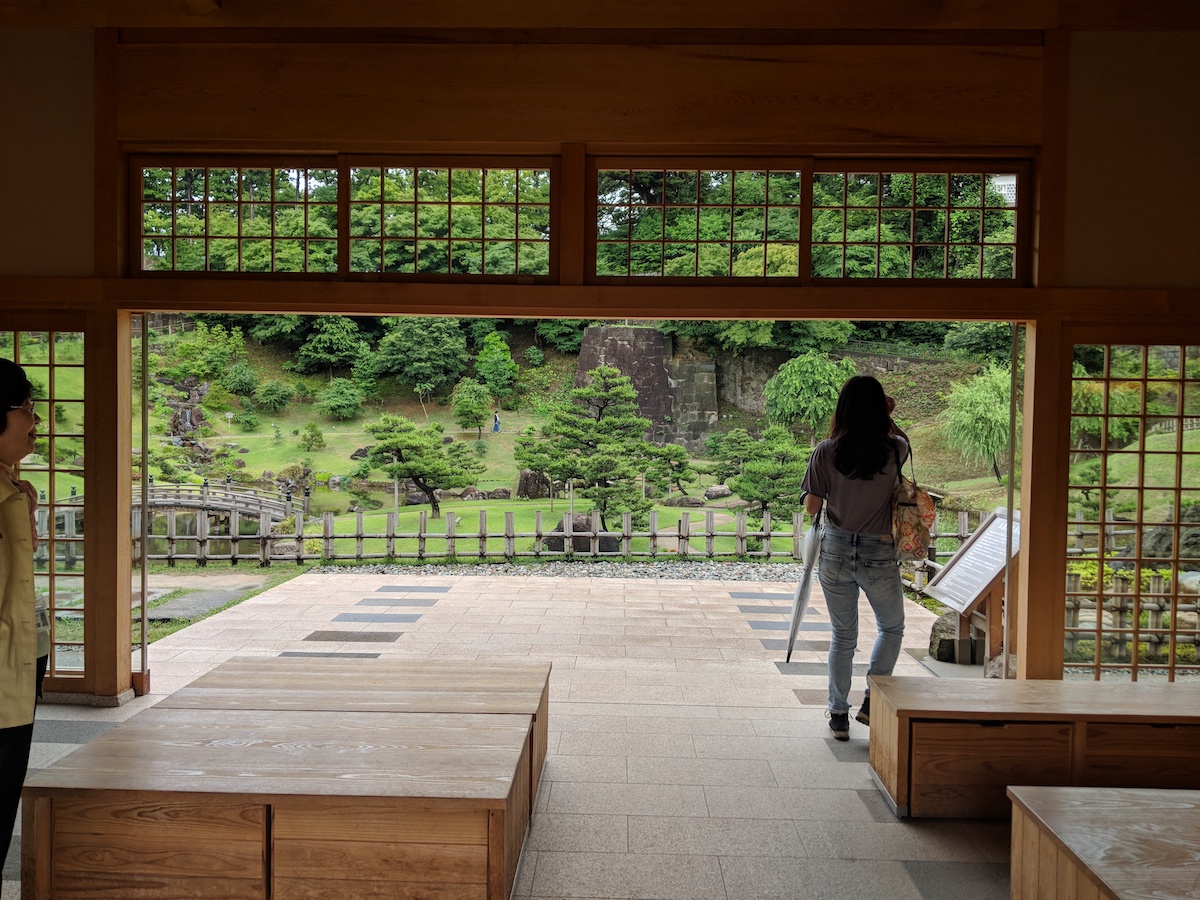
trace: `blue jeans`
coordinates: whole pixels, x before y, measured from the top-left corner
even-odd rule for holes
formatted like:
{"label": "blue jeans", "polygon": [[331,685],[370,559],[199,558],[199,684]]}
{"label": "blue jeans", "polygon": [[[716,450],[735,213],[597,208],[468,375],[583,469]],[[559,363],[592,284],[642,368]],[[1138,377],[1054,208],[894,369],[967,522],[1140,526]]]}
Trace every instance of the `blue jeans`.
{"label": "blue jeans", "polygon": [[830,616],[832,632],[828,662],[829,686],[828,710],[835,712],[847,712],[850,707],[848,697],[851,686],[853,661],[858,635],[858,600],[860,588],[864,591],[875,614],[878,632],[871,656],[867,675],[891,675],[899,654],[904,630],[904,599],[894,545],[890,535],[854,534],[827,526],[824,531],[817,572]]}

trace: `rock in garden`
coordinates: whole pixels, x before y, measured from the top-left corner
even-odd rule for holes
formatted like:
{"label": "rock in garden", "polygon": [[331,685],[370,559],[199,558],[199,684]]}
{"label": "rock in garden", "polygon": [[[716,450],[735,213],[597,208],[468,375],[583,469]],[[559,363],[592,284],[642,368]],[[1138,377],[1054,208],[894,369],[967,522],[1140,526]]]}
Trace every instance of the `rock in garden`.
{"label": "rock in garden", "polygon": [[704,495],[705,499],[710,500],[723,498],[732,496],[732,492],[728,486],[721,484],[711,486],[705,490]]}
{"label": "rock in garden", "polygon": [[[592,539],[590,534],[579,534],[579,532],[590,532],[592,528],[590,516],[582,514],[575,514],[572,518],[572,547],[575,553],[590,553]],[[565,535],[560,524],[558,528],[548,534],[545,540],[545,545],[548,552],[564,553]],[[599,553],[615,553],[619,551],[619,542],[616,537],[607,536],[599,538]]]}
{"label": "rock in garden", "polygon": [[538,473],[528,469],[522,469],[519,475],[516,496],[521,499],[541,499],[550,497],[549,485],[546,479]]}

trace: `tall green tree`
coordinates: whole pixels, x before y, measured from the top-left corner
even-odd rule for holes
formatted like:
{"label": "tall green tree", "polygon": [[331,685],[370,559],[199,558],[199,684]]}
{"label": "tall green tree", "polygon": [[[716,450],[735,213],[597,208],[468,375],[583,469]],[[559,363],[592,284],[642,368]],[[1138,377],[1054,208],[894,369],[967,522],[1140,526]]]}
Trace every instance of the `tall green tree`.
{"label": "tall green tree", "polygon": [[680,445],[668,443],[660,447],[651,447],[646,474],[646,479],[664,492],[668,491],[672,486],[682,493],[686,493],[686,486],[696,483],[698,474],[686,449]]}
{"label": "tall green tree", "polygon": [[376,354],[379,374],[393,376],[396,381],[417,391],[423,403],[430,394],[452,386],[464,372],[469,361],[466,338],[456,319],[436,317],[397,317],[386,320],[387,332],[379,343]]}
{"label": "tall green tree", "polygon": [[463,429],[476,428],[479,439],[482,439],[482,428],[488,422],[492,396],[486,387],[473,378],[465,377],[456,384],[451,397],[456,422]]}
{"label": "tall green tree", "polygon": [[[978,376],[953,384],[947,397],[947,405],[941,416],[946,440],[968,461],[989,464],[998,482],[1004,481],[998,460],[1007,451],[1010,441],[1011,372],[1007,366],[991,365]],[[1016,420],[1019,429],[1020,410]]]}
{"label": "tall green tree", "polygon": [[728,485],[730,479],[742,473],[746,462],[755,455],[758,439],[753,436],[744,428],[735,428],[728,432],[711,434],[705,441],[707,453],[710,460],[710,471],[718,481]]}
{"label": "tall green tree", "polygon": [[475,362],[476,373],[496,401],[500,402],[512,395],[519,367],[513,359],[505,337],[501,332],[492,331],[483,338],[481,347]]}
{"label": "tall green tree", "polygon": [[458,441],[443,444],[443,429],[439,423],[420,427],[405,417],[385,414],[376,421],[367,424],[364,429],[376,439],[368,449],[367,466],[381,470],[393,479],[394,501],[398,512],[398,488],[401,481],[410,480],[428,497],[434,517],[439,519],[441,512],[436,490],[470,486],[475,477],[484,470],[484,464],[475,457],[466,443]]}
{"label": "tall green tree", "polygon": [[334,368],[350,368],[355,361],[368,347],[354,321],[344,316],[319,316],[314,322],[311,332],[297,353],[297,365],[302,372],[314,372],[321,369],[328,370],[330,382],[334,377]]}
{"label": "tall green tree", "polygon": [[766,413],[770,424],[801,428],[814,444],[816,438],[826,427],[835,409],[841,388],[847,379],[858,372],[852,360],[845,358],[834,362],[822,353],[810,351],[783,364],[764,386],[764,397]]}
{"label": "tall green tree", "polygon": [[770,426],[755,444],[753,453],[743,464],[741,473],[729,479],[729,486],[738,496],[755,504],[759,516],[768,511],[776,520],[787,519],[800,507],[801,482],[813,448],[800,445],[789,429],[781,426]]}
{"label": "tall green tree", "polygon": [[588,372],[586,384],[570,392],[569,400],[554,407],[541,435],[524,435],[518,446],[517,462],[560,482],[572,481],[578,493],[594,502],[606,529],[608,517],[617,512],[631,511],[638,522],[644,522],[651,505],[641,493],[640,475],[647,469],[654,447],[644,437],[652,422],[637,414],[637,394],[630,379],[614,367],[601,366]]}
{"label": "tall green tree", "polygon": [[318,411],[335,419],[344,420],[352,419],[362,414],[365,399],[362,391],[351,379],[335,378],[329,384],[319,395],[315,407]]}
{"label": "tall green tree", "polygon": [[254,396],[257,403],[263,408],[272,413],[277,413],[284,409],[291,401],[294,395],[292,388],[284,382],[277,380],[270,380],[259,385],[255,391]]}
{"label": "tall green tree", "polygon": [[539,433],[536,427],[531,425],[525,428],[523,432],[516,437],[514,444],[514,460],[520,466],[537,474],[540,480],[546,485],[551,502],[551,511],[553,511],[553,502],[557,493],[555,479],[551,473],[559,469],[559,455],[553,442],[547,439]]}

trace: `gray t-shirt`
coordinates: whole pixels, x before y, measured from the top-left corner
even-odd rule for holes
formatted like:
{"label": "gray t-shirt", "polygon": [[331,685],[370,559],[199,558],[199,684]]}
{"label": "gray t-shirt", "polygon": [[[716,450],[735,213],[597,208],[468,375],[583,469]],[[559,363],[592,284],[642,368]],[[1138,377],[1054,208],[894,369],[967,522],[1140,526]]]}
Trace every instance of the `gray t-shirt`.
{"label": "gray t-shirt", "polygon": [[[891,453],[882,472],[868,479],[850,479],[837,470],[834,464],[834,449],[831,441],[823,440],[813,451],[802,484],[802,489],[824,499],[827,523],[845,532],[883,535],[892,533],[892,499],[897,477],[897,456]],[[909,452],[907,442],[898,436],[893,437],[901,462],[907,459]]]}

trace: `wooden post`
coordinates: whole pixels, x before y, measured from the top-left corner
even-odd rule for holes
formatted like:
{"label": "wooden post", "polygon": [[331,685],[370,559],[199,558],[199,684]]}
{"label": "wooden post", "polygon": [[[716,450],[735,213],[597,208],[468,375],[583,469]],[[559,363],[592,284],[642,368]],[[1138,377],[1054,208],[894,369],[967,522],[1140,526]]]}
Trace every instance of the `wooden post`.
{"label": "wooden post", "polygon": [[678,545],[677,552],[680,557],[687,558],[689,553],[690,525],[690,513],[684,512],[679,520],[678,533]]}
{"label": "wooden post", "polygon": [[649,554],[652,559],[656,558],[657,554],[658,546],[657,542],[658,538],[658,529],[657,510],[651,510],[649,513]]}
{"label": "wooden post", "polygon": [[385,544],[385,554],[388,559],[394,559],[396,552],[396,535],[399,529],[398,524],[398,515],[394,512],[387,512],[385,520],[385,529],[386,533]]}
{"label": "wooden post", "polygon": [[302,514],[294,513],[295,531],[296,557],[296,564],[300,566],[303,562],[304,552],[304,518]]}
{"label": "wooden post", "polygon": [[769,561],[771,557],[771,512],[768,510],[763,513],[761,537],[763,548],[764,560]]}
{"label": "wooden post", "polygon": [[[478,532],[479,550],[478,555],[481,560],[486,558],[487,554],[487,509],[479,509],[479,527]],[[507,523],[507,515],[506,517],[506,525]]]}
{"label": "wooden post", "polygon": [[172,509],[166,510],[167,527],[166,540],[167,546],[166,551],[167,563],[169,567],[175,567],[175,554],[176,510]]}
{"label": "wooden post", "polygon": [[207,560],[209,521],[206,507],[195,512],[196,530],[196,541],[195,558],[198,567],[206,567]]}
{"label": "wooden post", "polygon": [[622,526],[621,549],[623,556],[627,559],[631,558],[632,554],[632,513],[627,511],[622,514]]}
{"label": "wooden post", "polygon": [[445,529],[445,556],[449,559],[456,558],[456,519],[453,514],[447,513],[444,515]]}
{"label": "wooden post", "polygon": [[590,514],[591,529],[590,544],[590,552],[593,557],[599,557],[599,535],[601,528],[601,518],[599,512],[594,508]]}
{"label": "wooden post", "polygon": [[425,559],[426,553],[426,539],[428,524],[428,511],[421,509],[418,513],[418,547],[417,558],[421,560]]}
{"label": "wooden post", "polygon": [[504,555],[506,560],[512,560],[516,556],[515,543],[515,514],[511,511],[506,511],[504,515]]}
{"label": "wooden post", "polygon": [[746,532],[747,526],[747,517],[744,509],[739,509],[735,515],[735,554],[740,557],[745,557],[747,550]]}
{"label": "wooden post", "polygon": [[335,526],[334,515],[330,512],[323,513],[323,556],[327,559],[334,560],[334,540]]}
{"label": "wooden post", "polygon": [[705,528],[706,538],[705,542],[706,556],[710,559],[714,558],[715,554],[715,513],[711,510],[706,510],[705,515]]}
{"label": "wooden post", "polygon": [[573,534],[573,516],[568,512],[563,514],[562,520],[563,542],[563,551],[567,558],[571,559],[574,553]]}
{"label": "wooden post", "polygon": [[364,530],[364,514],[361,508],[356,511],[356,544],[355,559],[359,561],[363,560],[364,546],[364,540],[363,536]]}
{"label": "wooden post", "polygon": [[240,514],[237,506],[231,507],[229,519],[230,553],[231,566],[236,566],[238,562],[240,549],[239,545],[240,539]]}
{"label": "wooden post", "polygon": [[543,523],[543,510],[535,510],[534,538],[534,553],[535,557],[539,557],[542,553],[544,548],[543,540],[544,536]]}
{"label": "wooden post", "polygon": [[273,528],[272,517],[270,513],[264,513],[259,520],[259,531],[258,538],[260,567],[266,567],[270,565],[270,538]]}

